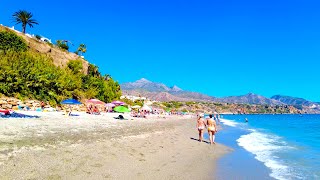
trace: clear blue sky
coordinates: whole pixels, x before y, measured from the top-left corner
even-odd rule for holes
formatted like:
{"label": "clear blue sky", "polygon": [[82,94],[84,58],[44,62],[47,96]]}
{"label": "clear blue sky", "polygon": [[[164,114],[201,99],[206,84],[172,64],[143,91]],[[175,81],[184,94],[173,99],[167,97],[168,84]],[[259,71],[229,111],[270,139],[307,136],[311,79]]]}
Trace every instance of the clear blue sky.
{"label": "clear blue sky", "polygon": [[307,0],[266,0],[262,1],[252,0],[203,0],[199,1],[189,0],[138,0],[132,1],[116,0],[66,1],[58,0],[49,2],[37,0],[12,0],[0,2],[0,23],[12,27],[11,17],[12,13],[18,10],[23,9],[33,12],[35,18],[41,24],[32,29],[28,28],[27,32],[33,34],[40,34],[54,40],[61,39],[71,40],[74,44],[85,43],[89,51],[84,55],[90,62],[98,65],[103,73],[109,74],[120,83],[134,81],[143,77],[156,82],[162,82],[168,85],[177,85],[183,89],[200,92],[215,96],[239,95],[251,92],[268,96],[276,94],[282,94],[301,97],[320,102],[320,2]]}

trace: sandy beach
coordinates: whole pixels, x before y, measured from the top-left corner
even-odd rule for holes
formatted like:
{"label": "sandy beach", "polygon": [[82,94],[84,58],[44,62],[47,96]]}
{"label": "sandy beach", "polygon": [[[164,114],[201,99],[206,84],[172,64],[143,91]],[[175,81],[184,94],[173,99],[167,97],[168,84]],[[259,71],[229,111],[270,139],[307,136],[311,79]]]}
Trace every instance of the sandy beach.
{"label": "sandy beach", "polygon": [[214,178],[215,160],[232,150],[220,144],[211,146],[205,142],[201,143],[195,140],[198,136],[195,126],[195,120],[190,117],[172,116],[165,119],[156,116],[143,119],[114,120],[118,114],[105,114],[98,116],[82,114],[76,117],[68,117],[58,113],[38,113],[42,118],[34,119],[1,119],[0,134],[0,179],[210,179]]}

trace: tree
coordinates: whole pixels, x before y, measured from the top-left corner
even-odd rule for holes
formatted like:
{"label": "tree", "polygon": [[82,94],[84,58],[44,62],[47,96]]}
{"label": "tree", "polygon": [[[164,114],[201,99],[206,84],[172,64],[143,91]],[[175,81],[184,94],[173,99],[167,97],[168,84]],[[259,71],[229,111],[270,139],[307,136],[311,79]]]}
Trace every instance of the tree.
{"label": "tree", "polygon": [[37,40],[41,40],[42,36],[41,38],[41,35],[35,35],[35,37]]}
{"label": "tree", "polygon": [[63,40],[58,40],[57,39],[56,44],[58,47],[68,51],[69,49],[69,45],[68,47],[67,41]]}
{"label": "tree", "polygon": [[86,53],[87,49],[86,50],[86,45],[84,44],[80,44],[76,52],[76,54],[83,55],[81,54]]}
{"label": "tree", "polygon": [[32,28],[34,24],[37,24],[38,26],[38,22],[34,19],[32,19],[33,15],[32,13],[25,10],[20,10],[16,12],[13,15],[14,21],[16,24],[20,24],[21,22],[22,26],[22,31],[25,35],[26,27],[28,25]]}

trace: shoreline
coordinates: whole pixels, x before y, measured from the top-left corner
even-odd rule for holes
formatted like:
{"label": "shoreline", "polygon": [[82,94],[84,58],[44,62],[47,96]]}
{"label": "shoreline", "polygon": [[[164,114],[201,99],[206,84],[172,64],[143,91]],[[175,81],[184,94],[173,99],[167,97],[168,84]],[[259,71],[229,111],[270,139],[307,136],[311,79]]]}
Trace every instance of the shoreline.
{"label": "shoreline", "polygon": [[221,122],[225,125],[222,126],[223,130],[218,134],[217,139],[223,144],[235,150],[229,153],[217,160],[217,165],[215,179],[258,179],[276,179],[271,176],[272,171],[262,162],[257,160],[255,155],[250,152],[246,150],[238,144],[237,140],[243,136],[252,133],[242,129],[236,128],[235,124],[228,122],[231,120],[223,118],[223,121],[227,120],[227,122]]}
{"label": "shoreline", "polygon": [[196,142],[198,136],[195,126],[195,121],[189,117],[172,116],[166,119],[154,117],[147,119],[138,119],[122,121],[112,119],[118,114],[107,114],[102,116],[84,115],[77,117],[68,117],[52,113],[44,114],[38,119],[0,119],[4,125],[0,130],[0,137],[1,141],[0,148],[1,154],[6,154],[8,159],[0,166],[0,179],[7,179],[28,179],[32,178],[41,179],[108,179],[123,179],[127,178],[134,179],[186,179],[212,179],[216,160],[232,150],[221,144],[211,146],[205,143]]}

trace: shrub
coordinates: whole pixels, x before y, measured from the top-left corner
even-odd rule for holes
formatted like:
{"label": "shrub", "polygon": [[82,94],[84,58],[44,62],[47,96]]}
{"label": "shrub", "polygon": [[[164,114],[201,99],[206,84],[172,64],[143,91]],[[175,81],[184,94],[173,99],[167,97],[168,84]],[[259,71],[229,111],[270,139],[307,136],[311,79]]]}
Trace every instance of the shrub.
{"label": "shrub", "polygon": [[69,46],[66,44],[61,44],[57,46],[63,49],[68,51],[69,50]]}
{"label": "shrub", "polygon": [[19,36],[12,32],[7,31],[3,31],[1,32],[0,33],[0,50],[7,51],[9,50],[17,52],[26,51],[28,48],[26,42],[22,39],[24,38],[19,37]]}
{"label": "shrub", "polygon": [[35,38],[39,40],[41,40],[42,37],[39,35],[35,35]]}
{"label": "shrub", "polygon": [[82,61],[80,60],[70,60],[67,65],[68,65],[68,68],[75,74],[77,74],[81,72],[83,68]]}
{"label": "shrub", "polygon": [[56,43],[56,45],[60,48],[68,51],[69,50],[69,46],[68,46],[67,42],[61,40],[57,40]]}

